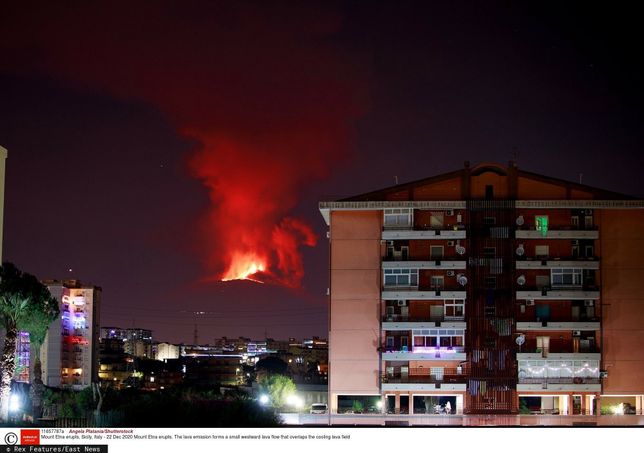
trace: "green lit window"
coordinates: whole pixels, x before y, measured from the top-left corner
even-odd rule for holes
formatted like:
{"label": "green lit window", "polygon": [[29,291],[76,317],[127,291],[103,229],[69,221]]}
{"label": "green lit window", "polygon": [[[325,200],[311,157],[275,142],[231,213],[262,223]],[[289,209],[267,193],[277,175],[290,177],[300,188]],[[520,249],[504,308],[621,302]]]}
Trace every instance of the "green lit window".
{"label": "green lit window", "polygon": [[536,230],[541,232],[542,236],[547,236],[548,226],[548,216],[536,216],[535,218],[535,222]]}

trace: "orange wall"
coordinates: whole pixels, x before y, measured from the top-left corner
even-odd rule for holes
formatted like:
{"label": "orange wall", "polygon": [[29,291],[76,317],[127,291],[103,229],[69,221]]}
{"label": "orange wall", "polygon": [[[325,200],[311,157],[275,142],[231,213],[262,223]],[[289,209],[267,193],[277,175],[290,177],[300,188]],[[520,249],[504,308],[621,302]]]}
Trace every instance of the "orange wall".
{"label": "orange wall", "polygon": [[382,211],[332,211],[331,216],[331,313],[329,341],[329,390],[331,394],[331,410],[336,410],[337,394],[379,394],[380,359],[377,348],[380,343],[379,307],[380,303]]}
{"label": "orange wall", "polygon": [[486,185],[493,185],[493,194],[495,199],[502,198],[506,198],[509,196],[508,185],[508,177],[499,175],[493,172],[485,172],[477,176],[473,176],[471,179],[471,194],[472,198],[477,199],[485,198],[485,189]]}
{"label": "orange wall", "polygon": [[517,198],[526,200],[535,199],[566,199],[566,189],[565,187],[538,181],[522,177],[519,177],[517,181],[518,189],[518,194]]}
{"label": "orange wall", "polygon": [[603,368],[608,371],[608,378],[604,380],[603,394],[644,393],[644,324],[644,210],[603,210],[600,222],[600,241],[602,252],[601,275],[602,299]]}

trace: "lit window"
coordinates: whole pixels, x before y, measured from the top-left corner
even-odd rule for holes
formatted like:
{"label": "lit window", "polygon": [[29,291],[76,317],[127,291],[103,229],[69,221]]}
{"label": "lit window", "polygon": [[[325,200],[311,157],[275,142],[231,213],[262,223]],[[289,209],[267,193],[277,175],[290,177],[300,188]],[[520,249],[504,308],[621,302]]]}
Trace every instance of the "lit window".
{"label": "lit window", "polygon": [[547,236],[548,226],[548,216],[535,216],[535,224],[536,230],[541,232],[542,236]]}

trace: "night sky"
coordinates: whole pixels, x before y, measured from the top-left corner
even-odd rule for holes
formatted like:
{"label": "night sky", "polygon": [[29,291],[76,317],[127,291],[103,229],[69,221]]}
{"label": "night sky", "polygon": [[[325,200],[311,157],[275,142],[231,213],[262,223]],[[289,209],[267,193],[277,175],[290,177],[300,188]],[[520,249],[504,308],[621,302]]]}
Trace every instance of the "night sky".
{"label": "night sky", "polygon": [[[284,337],[327,336],[328,254],[325,225],[317,209],[317,202],[350,196],[409,181],[461,168],[464,162],[517,160],[520,168],[577,182],[583,173],[583,183],[640,197],[644,196],[643,159],[644,74],[642,29],[634,9],[566,2],[374,2],[113,1],[52,3],[17,2],[3,6],[0,21],[0,144],[8,149],[3,258],[42,278],[74,278],[103,287],[102,325],[150,328],[161,341],[191,342],[196,321],[201,344],[221,336]],[[219,282],[241,262],[263,266],[254,276],[265,284],[246,281]]]}

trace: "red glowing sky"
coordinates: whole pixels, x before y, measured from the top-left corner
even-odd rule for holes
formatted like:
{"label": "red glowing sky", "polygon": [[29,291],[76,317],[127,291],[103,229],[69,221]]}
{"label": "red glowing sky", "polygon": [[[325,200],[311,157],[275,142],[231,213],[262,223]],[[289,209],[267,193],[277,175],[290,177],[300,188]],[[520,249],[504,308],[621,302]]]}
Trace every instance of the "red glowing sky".
{"label": "red glowing sky", "polygon": [[[501,5],[440,6],[429,2],[144,1],[78,2],[24,2],[4,5],[0,21],[0,144],[8,148],[4,256],[43,278],[79,277],[104,287],[104,324],[141,325],[172,341],[190,341],[195,320],[191,310],[217,310],[202,325],[202,340],[221,335],[262,335],[266,328],[271,336],[325,334],[328,263],[324,225],[316,209],[317,200],[339,198],[402,182],[459,168],[464,160],[508,161],[518,151],[521,168],[573,180],[582,172],[586,183],[636,195],[644,193],[642,179],[615,171],[606,177],[602,169],[615,168],[635,172],[641,165],[641,66],[624,43],[637,42],[625,26],[617,32],[606,26],[624,19],[589,7],[582,21],[576,8],[555,10]],[[215,281],[243,275],[269,284]]]}

